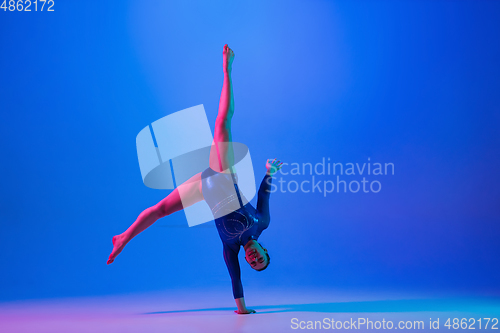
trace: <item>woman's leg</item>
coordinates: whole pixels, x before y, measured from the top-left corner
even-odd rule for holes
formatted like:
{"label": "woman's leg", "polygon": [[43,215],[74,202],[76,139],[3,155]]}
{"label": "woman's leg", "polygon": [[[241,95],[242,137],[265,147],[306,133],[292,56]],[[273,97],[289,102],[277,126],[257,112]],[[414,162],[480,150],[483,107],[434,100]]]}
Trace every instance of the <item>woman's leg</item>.
{"label": "woman's leg", "polygon": [[179,186],[164,199],[154,206],[148,208],[141,212],[135,222],[123,233],[112,238],[113,245],[113,249],[108,259],[107,264],[112,263],[116,257],[123,249],[126,244],[133,238],[146,229],[159,219],[190,206],[197,202],[203,200],[203,197],[201,185],[201,173],[200,172]]}
{"label": "woman's leg", "polygon": [[224,80],[220,98],[218,114],[215,122],[214,139],[210,154],[210,167],[217,172],[222,172],[232,167],[234,159],[234,154],[232,148],[231,120],[234,112],[234,103],[231,74],[234,55],[233,51],[226,44],[223,49],[223,62]]}

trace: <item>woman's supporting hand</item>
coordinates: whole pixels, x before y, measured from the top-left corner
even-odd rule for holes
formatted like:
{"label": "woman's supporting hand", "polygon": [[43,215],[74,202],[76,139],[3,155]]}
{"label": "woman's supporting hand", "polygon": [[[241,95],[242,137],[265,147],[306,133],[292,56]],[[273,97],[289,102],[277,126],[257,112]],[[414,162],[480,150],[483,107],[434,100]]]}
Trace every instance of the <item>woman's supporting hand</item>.
{"label": "woman's supporting hand", "polygon": [[235,310],[234,312],[238,314],[247,314],[256,313],[256,311],[252,309],[245,309],[241,310]]}
{"label": "woman's supporting hand", "polygon": [[235,299],[235,300],[238,310],[233,311],[238,314],[249,314],[257,312],[255,310],[246,308],[244,297],[243,297]]}
{"label": "woman's supporting hand", "polygon": [[283,163],[280,163],[280,160],[276,161],[276,157],[274,160],[270,161],[269,158],[266,162],[267,175],[273,176],[277,171],[281,169]]}

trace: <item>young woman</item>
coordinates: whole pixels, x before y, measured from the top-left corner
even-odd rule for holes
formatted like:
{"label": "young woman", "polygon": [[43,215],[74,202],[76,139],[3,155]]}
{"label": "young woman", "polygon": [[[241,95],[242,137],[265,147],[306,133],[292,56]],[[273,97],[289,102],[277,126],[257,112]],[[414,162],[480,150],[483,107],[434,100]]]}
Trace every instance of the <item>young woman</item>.
{"label": "young woman", "polygon": [[[234,101],[233,97],[231,75],[234,53],[226,44],[223,49],[223,63],[224,79],[215,126],[214,141],[211,148],[209,162],[209,168],[202,172],[197,174],[179,186],[164,199],[154,206],[143,211],[132,225],[123,233],[112,238],[113,248],[107,263],[111,264],[129,241],[159,219],[182,209],[202,200],[206,201],[213,213],[218,232],[223,244],[223,256],[232,280],[233,294],[238,309],[235,313],[244,314],[254,313],[256,311],[246,308],[240,274],[238,255],[241,246],[243,246],[247,263],[255,270],[262,271],[269,265],[270,259],[267,249],[263,248],[257,241],[260,235],[268,226],[270,221],[269,204],[271,181],[273,176],[282,166],[279,160],[267,160],[266,165],[267,172],[259,188],[257,208],[248,203],[244,205],[237,183],[235,170],[233,165],[234,155],[232,148],[231,121],[234,111]],[[239,203],[237,210],[233,208],[235,203]]]}

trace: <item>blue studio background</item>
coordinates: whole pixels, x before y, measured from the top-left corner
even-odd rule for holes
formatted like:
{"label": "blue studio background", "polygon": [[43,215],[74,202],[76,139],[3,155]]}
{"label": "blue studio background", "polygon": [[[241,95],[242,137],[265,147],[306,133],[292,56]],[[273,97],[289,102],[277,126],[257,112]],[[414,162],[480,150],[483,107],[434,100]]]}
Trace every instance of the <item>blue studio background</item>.
{"label": "blue studio background", "polygon": [[[289,193],[274,193],[271,198],[272,222],[261,238],[273,257],[267,272],[257,273],[243,265],[243,281],[247,297],[260,286],[355,288],[440,291],[491,294],[499,292],[500,157],[499,152],[500,2],[492,1],[317,1],[105,1],[55,1],[55,12],[0,12],[1,180],[0,205],[0,300],[109,294],[174,289],[227,288],[228,300],[233,296],[222,256],[222,246],[214,226],[189,228],[182,212],[161,220],[132,241],[110,266],[106,265],[113,235],[123,232],[142,211],[170,193],[143,186],[136,153],[135,137],[142,128],[163,116],[202,103],[212,126],[215,120],[222,83],[222,47],[226,42],[235,52],[233,75],[236,111],[233,120],[233,139],[249,146],[258,183],[263,176],[265,159],[275,156],[289,163],[319,163],[324,158],[337,163],[394,163],[394,174],[366,176],[368,181],[378,180],[382,186],[379,193]],[[279,176],[286,182],[312,180],[308,174]],[[343,175],[342,181],[361,180],[363,175]],[[316,181],[336,180],[333,175],[315,175]]]}

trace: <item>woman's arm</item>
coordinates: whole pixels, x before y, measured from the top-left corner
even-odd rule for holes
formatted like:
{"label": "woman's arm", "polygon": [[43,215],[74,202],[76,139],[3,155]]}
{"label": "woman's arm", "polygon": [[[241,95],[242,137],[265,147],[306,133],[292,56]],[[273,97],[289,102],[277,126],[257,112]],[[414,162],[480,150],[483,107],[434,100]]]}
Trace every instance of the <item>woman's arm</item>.
{"label": "woman's arm", "polygon": [[261,221],[259,222],[261,225],[261,230],[267,229],[269,225],[270,221],[270,211],[269,204],[271,191],[272,179],[273,176],[282,166],[283,163],[281,163],[275,159],[271,161],[269,160],[266,161],[266,167],[267,171],[265,176],[260,185],[258,193],[257,210],[261,217]]}
{"label": "woman's arm", "polygon": [[229,246],[224,243],[223,246],[223,251],[224,259],[230,275],[232,284],[233,294],[238,310],[234,312],[241,314],[247,314],[255,312],[254,310],[248,309],[246,307],[243,294],[243,289],[241,281],[241,275],[238,257],[238,253],[232,250]]}
{"label": "woman's arm", "polygon": [[243,289],[241,281],[241,275],[238,257],[238,253],[234,251],[225,243],[223,243],[223,256],[229,273],[231,278],[232,285],[233,295],[235,299],[243,297]]}

